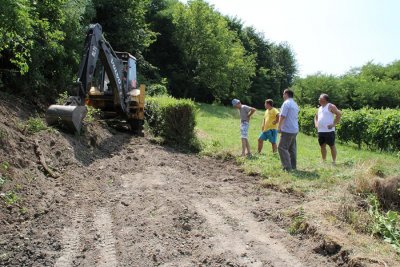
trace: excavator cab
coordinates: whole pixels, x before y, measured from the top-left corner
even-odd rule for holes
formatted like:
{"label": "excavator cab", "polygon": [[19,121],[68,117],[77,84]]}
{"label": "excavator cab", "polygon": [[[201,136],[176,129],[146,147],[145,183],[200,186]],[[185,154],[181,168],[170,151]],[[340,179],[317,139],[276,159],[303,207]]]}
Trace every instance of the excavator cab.
{"label": "excavator cab", "polygon": [[122,77],[121,81],[122,85],[126,108],[125,112],[121,109],[121,105],[117,89],[113,88],[104,66],[102,65],[97,67],[98,71],[94,76],[94,80],[99,80],[90,89],[85,99],[85,104],[101,110],[102,110],[105,117],[116,117],[122,114],[125,115],[130,128],[135,134],[141,134],[144,118],[144,103],[145,85],[137,86],[136,58],[126,52],[116,52],[117,57],[122,60]]}
{"label": "excavator cab", "polygon": [[91,24],[88,29],[83,56],[82,57],[78,74],[76,95],[69,97],[68,101],[63,105],[53,105],[48,108],[46,115],[46,120],[49,125],[56,124],[75,132],[79,132],[81,128],[83,120],[87,112],[86,105],[102,110],[107,117],[117,117],[122,116],[127,122],[131,130],[136,134],[142,135],[144,118],[144,105],[145,85],[137,86],[136,59],[130,54],[126,52],[115,52],[110,45],[104,38],[102,34],[102,27],[98,24]]}

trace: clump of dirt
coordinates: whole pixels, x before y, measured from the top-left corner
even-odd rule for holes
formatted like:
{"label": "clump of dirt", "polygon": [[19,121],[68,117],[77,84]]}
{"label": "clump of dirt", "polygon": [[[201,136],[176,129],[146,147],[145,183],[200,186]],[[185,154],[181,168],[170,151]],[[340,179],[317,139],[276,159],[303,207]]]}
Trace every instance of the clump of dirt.
{"label": "clump of dirt", "polygon": [[399,191],[400,187],[400,176],[395,176],[393,177],[392,177],[376,179],[374,185],[373,190],[377,195],[380,201],[380,202],[383,206],[384,207],[388,209],[399,209],[400,207],[400,195]]}
{"label": "clump of dirt", "polygon": [[332,240],[326,240],[324,239],[318,246],[314,248],[314,250],[315,252],[324,256],[331,256],[336,254],[340,251],[342,247],[336,242]]}

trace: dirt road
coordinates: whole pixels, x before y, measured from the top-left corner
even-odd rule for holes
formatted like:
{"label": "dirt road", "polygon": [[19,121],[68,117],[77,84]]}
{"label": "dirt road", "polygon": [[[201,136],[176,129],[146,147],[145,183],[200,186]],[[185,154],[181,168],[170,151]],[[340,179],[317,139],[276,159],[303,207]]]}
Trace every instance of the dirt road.
{"label": "dirt road", "polygon": [[95,148],[83,144],[66,135],[61,138],[45,133],[41,145],[50,162],[61,174],[58,179],[46,178],[48,186],[41,188],[35,204],[37,212],[32,215],[32,219],[20,220],[6,225],[2,232],[2,263],[11,266],[207,266],[337,266],[327,258],[313,252],[315,245],[309,240],[302,241],[288,234],[287,230],[280,228],[271,218],[276,211],[301,202],[297,197],[268,190],[260,186],[260,178],[243,174],[235,164],[181,153],[152,143],[144,138],[134,138],[122,132],[89,141]]}

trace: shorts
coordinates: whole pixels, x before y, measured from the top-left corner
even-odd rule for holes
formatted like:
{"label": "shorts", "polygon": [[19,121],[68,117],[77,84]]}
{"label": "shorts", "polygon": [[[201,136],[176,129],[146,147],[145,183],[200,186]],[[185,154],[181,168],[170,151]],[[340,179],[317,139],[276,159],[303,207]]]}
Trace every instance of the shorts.
{"label": "shorts", "polygon": [[335,144],[335,132],[333,131],[329,132],[318,132],[318,141],[320,145],[320,146],[324,144],[328,144],[330,146],[334,146]]}
{"label": "shorts", "polygon": [[259,139],[263,140],[264,141],[268,140],[271,144],[276,144],[277,142],[278,131],[275,129],[271,129],[264,132],[263,132],[259,135]]}
{"label": "shorts", "polygon": [[241,138],[246,139],[248,139],[248,135],[249,123],[248,121],[241,121],[240,130],[241,134]]}

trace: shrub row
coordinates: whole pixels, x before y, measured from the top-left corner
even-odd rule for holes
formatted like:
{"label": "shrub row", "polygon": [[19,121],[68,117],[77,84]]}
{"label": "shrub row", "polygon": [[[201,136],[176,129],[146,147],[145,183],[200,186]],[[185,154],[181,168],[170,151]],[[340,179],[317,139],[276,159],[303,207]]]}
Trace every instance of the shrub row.
{"label": "shrub row", "polygon": [[[351,142],[356,143],[360,148],[363,144],[372,149],[377,149],[389,151],[400,151],[400,110],[390,109],[371,109],[365,108],[356,111],[348,109],[342,110],[342,118],[340,123],[337,127],[337,136],[339,140],[346,143]],[[317,131],[314,126],[314,116],[317,110],[316,108],[310,107],[302,107],[299,116],[299,121],[300,131],[308,135],[316,135]]]}
{"label": "shrub row", "polygon": [[145,110],[146,120],[152,134],[159,137],[163,138],[166,143],[193,150],[198,150],[199,148],[198,142],[195,135],[195,127],[196,123],[195,119],[196,111],[196,107],[193,101],[186,99],[178,99],[167,96],[160,96],[158,97],[149,97],[146,99]]}

